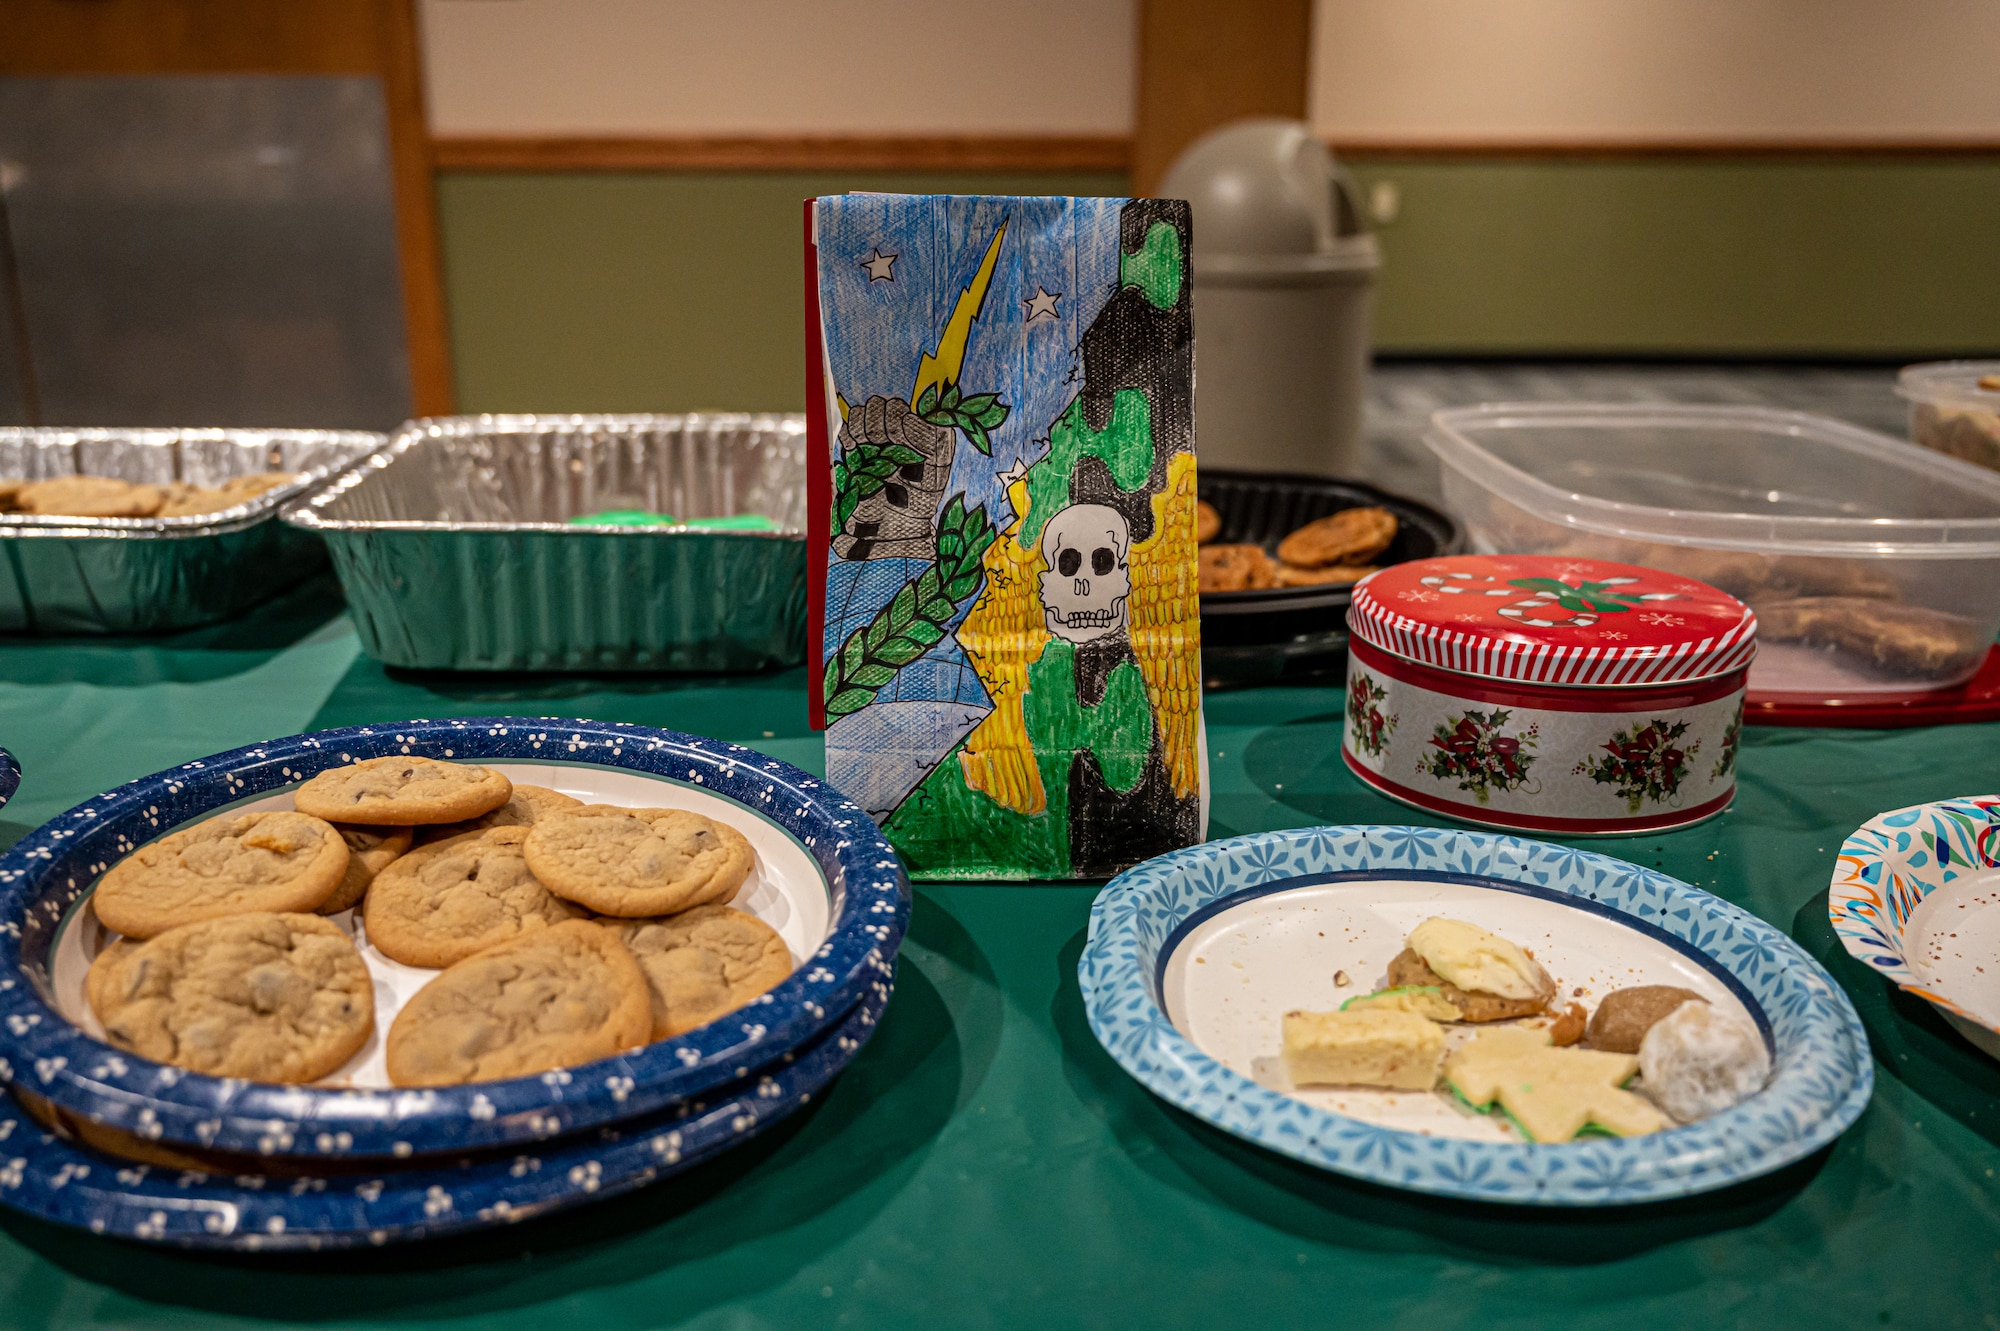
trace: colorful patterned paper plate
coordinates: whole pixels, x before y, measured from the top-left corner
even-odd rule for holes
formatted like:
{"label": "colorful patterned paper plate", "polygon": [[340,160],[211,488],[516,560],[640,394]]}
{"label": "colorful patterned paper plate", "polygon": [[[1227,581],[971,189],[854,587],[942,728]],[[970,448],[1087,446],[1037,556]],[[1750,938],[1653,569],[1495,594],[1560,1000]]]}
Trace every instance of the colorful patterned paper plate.
{"label": "colorful patterned paper plate", "polygon": [[105,1234],[184,1247],[249,1251],[334,1248],[426,1239],[515,1222],[611,1196],[666,1178],[740,1145],[810,1101],[850,1062],[871,1035],[892,988],[885,979],[828,1030],[760,1073],[724,1085],[673,1109],[565,1139],[463,1161],[382,1173],[350,1170],[329,1176],[249,1175],[230,1177],[133,1163],[83,1147],[47,1132],[6,1095],[0,1093],[0,1203],[49,1221]]}
{"label": "colorful patterned paper plate", "polygon": [[[1502,1203],[1595,1206],[1655,1201],[1721,1188],[1777,1169],[1827,1145],[1860,1115],[1872,1092],[1873,1064],[1854,1008],[1821,968],[1783,933],[1735,906],[1665,875],[1605,856],[1510,836],[1444,829],[1372,826],[1314,828],[1256,834],[1189,848],[1142,864],[1109,883],[1095,903],[1078,975],[1091,1028],[1116,1061],[1160,1098],[1237,1136],[1318,1167],[1399,1189]],[[1409,927],[1430,914],[1454,914],[1515,937],[1592,1002],[1618,984],[1677,982],[1746,1013],[1765,1033],[1775,1067],[1767,1087],[1731,1111],[1649,1136],[1542,1145],[1507,1140],[1492,1119],[1458,1114],[1442,1098],[1409,1092],[1288,1091],[1271,1071],[1284,1007],[1328,1007],[1375,984]]]}
{"label": "colorful patterned paper plate", "polygon": [[1878,815],[1846,839],[1837,859],[1829,894],[1830,921],[1848,952],[1908,991],[1936,1005],[1947,1021],[1985,1052],[2000,1058],[2000,795],[1983,795],[1914,806]]}
{"label": "colorful patterned paper plate", "polygon": [[[909,897],[900,862],[867,815],[806,772],[734,744],[622,723],[477,717],[324,731],[235,750],[129,783],[48,822],[0,858],[0,1083],[15,1080],[62,1109],[120,1131],[193,1148],[250,1154],[392,1159],[534,1142],[661,1110],[768,1063],[823,1030],[889,974],[907,922]],[[141,844],[202,816],[279,796],[318,771],[361,758],[401,754],[572,771],[578,791],[619,786],[618,803],[636,803],[632,788],[658,791],[658,803],[725,808],[759,847],[760,869],[782,858],[791,864],[792,906],[818,911],[808,941],[789,940],[800,962],[791,977],[747,1007],[684,1035],[584,1067],[467,1087],[409,1090],[369,1085],[364,1065],[348,1087],[287,1086],[204,1077],[120,1051],[91,1035],[78,998],[92,913],[80,904],[105,868]]]}

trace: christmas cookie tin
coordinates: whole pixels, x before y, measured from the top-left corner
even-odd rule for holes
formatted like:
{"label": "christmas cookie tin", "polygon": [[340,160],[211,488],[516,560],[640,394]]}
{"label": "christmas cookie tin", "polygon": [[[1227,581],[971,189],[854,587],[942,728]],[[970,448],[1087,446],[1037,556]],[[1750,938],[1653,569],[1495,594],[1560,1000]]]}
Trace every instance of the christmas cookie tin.
{"label": "christmas cookie tin", "polygon": [[1609,562],[1527,555],[1469,555],[1412,562],[1384,569],[1357,585],[1352,603],[1343,758],[1358,777],[1389,796],[1426,810],[1483,825],[1561,834],[1622,834],[1682,826],[1720,813],[1733,799],[1746,674],[1755,650],[1756,619],[1749,606],[1706,584],[1657,570]]}

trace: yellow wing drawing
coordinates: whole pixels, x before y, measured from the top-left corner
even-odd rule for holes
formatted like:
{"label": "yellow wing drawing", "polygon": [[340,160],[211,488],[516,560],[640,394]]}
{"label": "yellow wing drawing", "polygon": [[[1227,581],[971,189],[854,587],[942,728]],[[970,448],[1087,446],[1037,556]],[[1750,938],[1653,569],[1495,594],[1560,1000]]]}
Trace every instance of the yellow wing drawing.
{"label": "yellow wing drawing", "polygon": [[1134,543],[1129,557],[1132,583],[1129,609],[1130,641],[1154,706],[1173,792],[1182,799],[1198,793],[1200,692],[1199,663],[1200,622],[1197,596],[1195,523],[1196,471],[1194,455],[1182,452],[1169,461],[1166,487],[1152,498],[1154,529],[1148,540]]}
{"label": "yellow wing drawing", "polygon": [[969,734],[958,757],[966,785],[1018,814],[1035,815],[1047,809],[1046,793],[1027,733],[1023,705],[1029,667],[1039,660],[1049,640],[1037,585],[1046,565],[1039,548],[1022,547],[1019,540],[1029,505],[1027,483],[1016,479],[1007,492],[1018,518],[990,544],[983,558],[987,583],[957,632],[957,638],[993,701],[993,710]]}

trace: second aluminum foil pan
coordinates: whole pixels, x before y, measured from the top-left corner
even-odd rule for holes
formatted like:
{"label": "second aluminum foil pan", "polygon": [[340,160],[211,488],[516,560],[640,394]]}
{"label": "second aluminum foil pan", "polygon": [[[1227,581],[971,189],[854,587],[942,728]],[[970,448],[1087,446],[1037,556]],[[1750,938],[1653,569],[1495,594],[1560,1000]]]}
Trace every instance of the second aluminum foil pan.
{"label": "second aluminum foil pan", "polygon": [[[805,436],[803,415],[691,415],[485,416],[420,420],[402,428],[387,449],[341,476],[286,520],[326,538],[365,651],[391,666],[458,670],[727,672],[795,665],[805,659]],[[687,519],[757,514],[780,524],[779,532],[717,532],[678,527],[579,527],[570,518],[630,508]]]}
{"label": "second aluminum foil pan", "polygon": [[56,634],[120,634],[176,630],[227,618],[324,568],[326,556],[320,541],[275,521],[281,506],[309,492],[330,473],[385,445],[385,435],[359,431],[228,429],[79,429],[0,428],[0,479],[39,480],[79,474],[158,484],[176,481],[212,486],[236,477],[274,471],[291,472],[297,479],[229,509],[181,518],[98,518],[0,513],[0,632]]}

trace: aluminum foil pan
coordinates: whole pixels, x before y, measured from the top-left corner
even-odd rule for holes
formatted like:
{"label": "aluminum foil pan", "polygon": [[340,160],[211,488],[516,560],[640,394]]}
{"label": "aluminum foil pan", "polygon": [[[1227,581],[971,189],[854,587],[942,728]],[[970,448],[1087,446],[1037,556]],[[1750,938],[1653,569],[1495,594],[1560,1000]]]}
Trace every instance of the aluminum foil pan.
{"label": "aluminum foil pan", "polygon": [[[365,651],[390,665],[420,669],[708,672],[753,670],[801,663],[805,645],[805,435],[803,415],[488,416],[433,419],[406,424],[385,449],[337,478],[285,521],[326,538]],[[568,518],[634,508],[686,519],[758,513],[782,525],[779,533],[719,532],[676,527],[578,527]]]}
{"label": "aluminum foil pan", "polygon": [[309,493],[335,471],[384,446],[387,437],[375,432],[301,430],[0,428],[0,478],[36,480],[84,473],[147,483],[184,482],[213,486],[231,478],[268,471],[298,472],[298,479],[228,509],[181,518],[96,518],[0,514],[0,631],[57,634],[137,633],[180,629],[229,617],[311,574],[327,562],[322,542],[274,520],[283,506]]}

